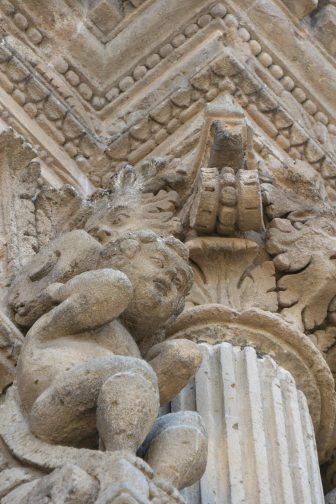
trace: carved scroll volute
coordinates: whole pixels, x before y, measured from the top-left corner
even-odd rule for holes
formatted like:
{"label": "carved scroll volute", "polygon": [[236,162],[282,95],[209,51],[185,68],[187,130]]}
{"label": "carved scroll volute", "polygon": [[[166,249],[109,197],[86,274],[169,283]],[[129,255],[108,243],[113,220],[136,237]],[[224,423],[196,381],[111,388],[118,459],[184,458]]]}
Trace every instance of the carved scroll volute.
{"label": "carved scroll volute", "polygon": [[236,107],[231,99],[226,98],[214,106],[208,107],[206,114],[194,171],[198,173],[194,200],[190,214],[190,225],[200,235],[217,233],[222,236],[233,236],[235,232],[254,231],[260,231],[264,229],[261,191],[258,171],[254,169],[252,149],[252,135],[241,109]]}
{"label": "carved scroll volute", "polygon": [[217,168],[201,168],[198,178],[196,191],[194,201],[190,213],[190,223],[191,227],[201,234],[211,234],[215,231],[219,206],[220,187],[219,186],[219,174]]}

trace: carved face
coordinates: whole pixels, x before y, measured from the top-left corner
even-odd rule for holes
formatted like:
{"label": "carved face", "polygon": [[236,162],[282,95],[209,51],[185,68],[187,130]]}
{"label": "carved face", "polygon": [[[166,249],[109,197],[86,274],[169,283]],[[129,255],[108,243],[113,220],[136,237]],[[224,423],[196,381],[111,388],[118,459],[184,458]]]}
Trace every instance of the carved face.
{"label": "carved face", "polygon": [[192,273],[186,261],[163,239],[152,233],[148,241],[140,242],[138,233],[132,234],[125,238],[119,239],[120,243],[117,248],[117,253],[109,253],[109,247],[114,251],[114,242],[104,248],[92,237],[82,230],[76,230],[48,243],[20,273],[11,287],[8,301],[14,313],[15,321],[22,326],[29,327],[40,317],[54,306],[49,287],[55,283],[64,283],[82,272],[103,268],[120,269],[130,278],[134,292],[132,302],[122,317],[135,336],[140,338],[144,333],[152,333],[162,326],[168,319],[175,317],[183,310],[185,296],[190,292]]}
{"label": "carved face", "polygon": [[135,232],[148,228],[161,233],[177,235],[181,232],[181,222],[175,215],[178,197],[177,193],[173,192],[160,191],[157,195],[147,194],[140,195],[135,192],[131,196],[128,194],[112,204],[107,201],[102,202],[100,209],[91,216],[86,223],[85,228],[88,233],[104,245],[116,239],[120,236],[127,232]]}
{"label": "carved face", "polygon": [[140,220],[136,207],[129,204],[125,205],[118,205],[111,208],[102,210],[94,214],[87,222],[85,227],[88,233],[99,241],[100,243],[105,244],[109,242],[124,232],[138,229]]}
{"label": "carved face", "polygon": [[29,327],[41,316],[52,308],[53,302],[46,290],[51,284],[59,282],[63,283],[81,272],[96,269],[101,247],[97,241],[82,230],[77,230],[65,234],[59,238],[52,241],[38,253],[30,263],[25,266],[16,278],[9,292],[8,302],[14,313],[15,322],[25,327]]}
{"label": "carved face", "polygon": [[133,240],[125,244],[131,252],[132,247],[137,248],[132,258],[124,260],[122,258],[116,267],[125,273],[131,281],[133,288],[133,300],[122,316],[135,339],[139,339],[146,335],[150,335],[161,327],[170,319],[175,317],[183,310],[185,297],[191,288],[192,272],[186,261],[181,258],[177,252],[160,239],[153,242],[139,244]]}

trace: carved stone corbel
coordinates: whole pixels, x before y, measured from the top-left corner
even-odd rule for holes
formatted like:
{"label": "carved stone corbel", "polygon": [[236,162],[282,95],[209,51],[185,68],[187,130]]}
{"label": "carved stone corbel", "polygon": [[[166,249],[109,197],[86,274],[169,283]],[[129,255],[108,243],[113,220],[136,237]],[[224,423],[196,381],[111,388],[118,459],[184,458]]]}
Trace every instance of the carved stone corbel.
{"label": "carved stone corbel", "polygon": [[236,232],[255,231],[260,231],[264,229],[261,191],[258,171],[254,169],[253,161],[251,128],[247,126],[244,114],[228,97],[207,108],[194,170],[198,175],[194,200],[190,213],[190,227],[201,235],[217,233],[222,236],[233,236]]}

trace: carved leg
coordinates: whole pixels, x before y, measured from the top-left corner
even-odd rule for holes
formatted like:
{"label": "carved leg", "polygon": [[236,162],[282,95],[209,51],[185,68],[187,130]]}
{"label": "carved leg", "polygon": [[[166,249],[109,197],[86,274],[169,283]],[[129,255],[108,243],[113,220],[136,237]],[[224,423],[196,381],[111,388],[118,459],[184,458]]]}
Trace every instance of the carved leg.
{"label": "carved leg", "polygon": [[202,355],[197,345],[191,341],[184,339],[178,340],[169,340],[154,346],[147,354],[146,359],[153,368],[157,374],[160,394],[160,401],[161,405],[165,404],[176,396],[187,384],[196,373],[200,366],[202,361]]}
{"label": "carved leg", "polygon": [[[75,446],[94,435],[97,427],[107,449],[122,449],[135,451],[147,435],[158,414],[159,400],[157,381],[155,374],[150,366],[143,360],[134,358],[119,356],[94,359],[85,364],[75,367],[66,373],[60,374],[51,386],[41,394],[34,404],[30,416],[31,429],[34,434],[44,440],[55,444],[62,444]],[[97,402],[98,409],[96,418]]]}

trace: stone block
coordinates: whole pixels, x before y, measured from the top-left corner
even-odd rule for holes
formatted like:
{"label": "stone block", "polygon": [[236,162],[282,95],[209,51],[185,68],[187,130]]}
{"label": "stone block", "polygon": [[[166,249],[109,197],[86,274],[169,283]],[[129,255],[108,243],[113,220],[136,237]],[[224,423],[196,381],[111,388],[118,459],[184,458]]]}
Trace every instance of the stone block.
{"label": "stone block", "polygon": [[324,46],[327,50],[330,55],[334,57],[336,56],[336,5],[328,5],[319,11],[315,19],[315,34],[317,38]]}
{"label": "stone block", "polygon": [[93,7],[90,15],[90,19],[95,23],[97,27],[105,33],[109,32],[120,22],[123,17],[123,10],[122,3],[118,0],[103,0]]}
{"label": "stone block", "polygon": [[317,8],[318,4],[318,0],[283,0],[284,2],[291,11],[300,19],[301,19],[308,15]]}

